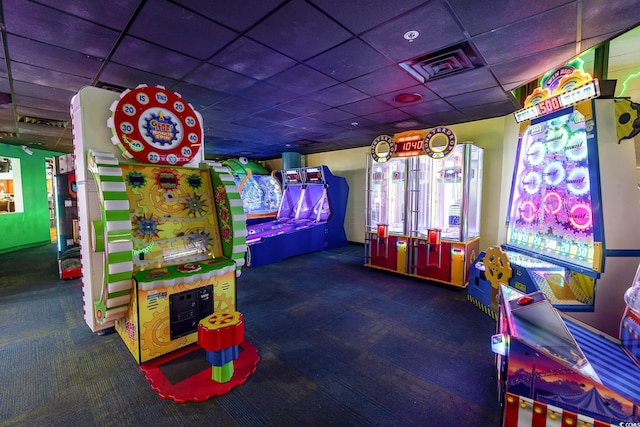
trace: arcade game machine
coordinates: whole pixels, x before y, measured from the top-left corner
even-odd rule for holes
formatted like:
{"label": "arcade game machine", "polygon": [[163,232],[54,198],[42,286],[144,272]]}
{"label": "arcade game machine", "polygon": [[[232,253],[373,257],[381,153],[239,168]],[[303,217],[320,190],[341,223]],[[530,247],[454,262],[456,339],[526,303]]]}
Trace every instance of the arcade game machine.
{"label": "arcade game machine", "polygon": [[228,159],[221,163],[229,169],[240,192],[248,225],[272,220],[276,218],[282,199],[282,190],[280,182],[277,178],[274,173],[269,173],[268,170],[258,163],[250,160],[245,157],[241,157],[237,159]]}
{"label": "arcade game machine", "polygon": [[282,172],[285,188],[277,219],[273,221],[248,226],[247,246],[247,267],[255,267],[271,263],[293,256],[345,246],[347,242],[344,224],[348,194],[348,185],[345,178],[333,175],[325,165],[312,167],[289,169]]}
{"label": "arcade game machine", "polygon": [[67,154],[53,158],[55,173],[53,179],[54,205],[55,209],[57,245],[57,253],[60,279],[68,279],[81,277],[81,269],[78,224],[77,187],[74,169],[73,154]]}
{"label": "arcade game machine", "polygon": [[632,286],[625,295],[627,307],[620,323],[620,340],[605,334],[555,309],[542,291],[525,294],[512,287],[501,284],[499,298],[499,312],[496,335],[491,338],[491,346],[496,355],[499,400],[503,406],[503,427],[574,426],[640,426],[640,380],[639,337],[640,327],[639,268]]}
{"label": "arcade game machine", "polygon": [[80,248],[82,256],[83,296],[85,320],[94,333],[113,326],[156,391],[162,396],[179,402],[203,400],[226,393],[254,372],[258,361],[257,349],[243,339],[244,325],[241,313],[237,312],[236,281],[244,262],[246,230],[243,208],[237,188],[227,169],[218,163],[202,161],[202,118],[179,95],[163,88],[142,85],[121,94],[88,86],[73,97],[71,105],[80,226]]}
{"label": "arcade game machine", "polygon": [[366,266],[463,288],[467,287],[469,266],[479,253],[483,150],[469,142],[458,143],[455,134],[448,128],[438,127],[431,130],[412,130],[390,136],[382,135],[373,141],[367,164],[365,259]]}
{"label": "arcade game machine", "polygon": [[633,141],[617,139],[614,99],[593,99],[599,96],[599,82],[571,64],[546,76],[541,86],[527,98],[524,109],[514,113],[521,125],[507,219],[505,243],[488,257],[483,252],[475,264],[468,292],[470,299],[478,305],[488,307],[495,313],[499,281],[494,279],[508,268],[513,270],[511,278],[504,283],[524,293],[543,292],[550,303],[560,310],[575,312],[576,317],[609,334],[614,334],[622,309],[621,305],[624,283],[628,283],[640,258],[640,219],[634,147]]}

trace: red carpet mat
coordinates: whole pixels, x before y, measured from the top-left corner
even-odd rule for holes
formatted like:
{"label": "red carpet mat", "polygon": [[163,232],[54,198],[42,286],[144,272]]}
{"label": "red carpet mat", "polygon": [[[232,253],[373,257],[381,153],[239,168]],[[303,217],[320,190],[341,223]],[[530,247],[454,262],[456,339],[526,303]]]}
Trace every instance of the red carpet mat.
{"label": "red carpet mat", "polygon": [[221,396],[228,393],[232,389],[246,382],[247,378],[255,372],[259,359],[258,350],[247,339],[239,345],[238,358],[234,363],[234,373],[230,381],[221,384],[211,379],[211,365],[205,360],[205,351],[197,343],[144,363],[140,366],[151,386],[162,398],[173,400],[178,403],[205,401],[213,397]]}

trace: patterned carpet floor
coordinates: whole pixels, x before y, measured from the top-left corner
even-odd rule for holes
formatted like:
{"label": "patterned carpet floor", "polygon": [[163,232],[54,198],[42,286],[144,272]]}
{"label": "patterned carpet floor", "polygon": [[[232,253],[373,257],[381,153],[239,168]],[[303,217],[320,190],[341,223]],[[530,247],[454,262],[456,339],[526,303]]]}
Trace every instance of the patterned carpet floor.
{"label": "patterned carpet floor", "polygon": [[0,426],[311,426],[499,426],[501,421],[490,342],[496,322],[466,300],[466,291],[369,269],[363,266],[363,246],[352,243],[346,247],[286,259],[275,264],[244,270],[238,281],[238,309],[245,315],[245,337],[259,349],[260,359],[256,371],[245,384],[207,402],[181,404],[158,397],[117,334],[98,336],[83,321],[81,280],[59,280],[54,245],[48,245],[0,255],[0,413]]}

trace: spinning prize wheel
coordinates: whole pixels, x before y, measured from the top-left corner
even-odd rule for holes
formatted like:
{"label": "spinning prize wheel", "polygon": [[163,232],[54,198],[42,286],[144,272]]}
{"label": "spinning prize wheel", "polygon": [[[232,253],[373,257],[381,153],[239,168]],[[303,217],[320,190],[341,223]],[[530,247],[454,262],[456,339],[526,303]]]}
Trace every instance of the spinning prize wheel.
{"label": "spinning prize wheel", "polygon": [[152,87],[140,85],[133,90],[127,90],[122,93],[119,100],[115,101],[110,108],[113,114],[107,122],[113,133],[112,142],[122,150],[124,156],[134,159],[142,163],[176,165],[184,165],[193,160],[199,151],[203,141],[203,135],[201,123],[195,110],[177,94],[160,86]]}

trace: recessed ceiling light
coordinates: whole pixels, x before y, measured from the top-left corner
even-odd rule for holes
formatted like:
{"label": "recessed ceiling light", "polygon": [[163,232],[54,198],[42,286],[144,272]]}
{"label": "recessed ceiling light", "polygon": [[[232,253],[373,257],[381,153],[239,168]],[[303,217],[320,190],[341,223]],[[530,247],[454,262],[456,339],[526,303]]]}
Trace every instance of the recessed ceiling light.
{"label": "recessed ceiling light", "polygon": [[403,103],[403,104],[416,102],[420,100],[422,97],[422,95],[418,93],[401,93],[394,97],[394,101],[398,103]]}
{"label": "recessed ceiling light", "polygon": [[417,38],[419,37],[419,32],[415,30],[409,30],[411,31],[407,31],[404,35],[404,37],[407,41],[412,42]]}
{"label": "recessed ceiling light", "polygon": [[355,121],[351,123],[351,126],[355,127],[359,125],[359,123]]}

